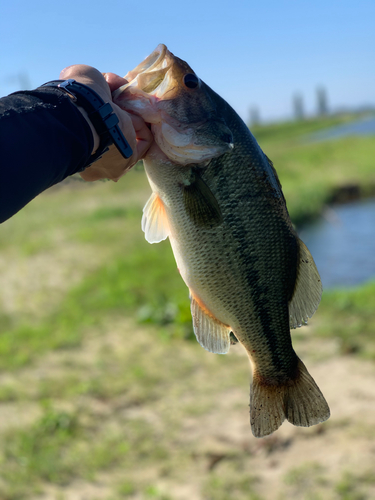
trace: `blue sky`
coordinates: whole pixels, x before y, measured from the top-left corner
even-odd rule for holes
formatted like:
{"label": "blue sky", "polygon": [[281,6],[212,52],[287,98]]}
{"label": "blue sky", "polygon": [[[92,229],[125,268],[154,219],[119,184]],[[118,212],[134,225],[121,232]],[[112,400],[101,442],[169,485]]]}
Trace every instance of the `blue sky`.
{"label": "blue sky", "polygon": [[375,104],[375,0],[348,1],[344,0],[264,0],[255,2],[251,0],[191,0],[183,2],[175,0],[129,2],[125,1],[100,2],[96,0],[57,1],[49,0],[2,0],[0,23],[0,95],[5,95],[26,86],[33,88],[49,80],[57,78],[61,69],[70,64],[83,63],[92,65],[103,71],[110,71],[123,75],[139,63],[160,43],[165,43],[174,54],[187,61],[199,76],[234,107],[243,119],[248,120],[250,106],[257,106],[264,121],[286,118],[292,114],[292,96],[296,93],[303,95],[306,113],[314,113],[316,106],[316,87],[326,87],[330,108]]}

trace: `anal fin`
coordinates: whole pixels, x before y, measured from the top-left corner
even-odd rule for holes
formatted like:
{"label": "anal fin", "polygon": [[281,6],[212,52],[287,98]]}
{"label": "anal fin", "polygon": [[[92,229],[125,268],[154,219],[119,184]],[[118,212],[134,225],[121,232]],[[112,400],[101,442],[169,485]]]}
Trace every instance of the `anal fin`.
{"label": "anal fin", "polygon": [[225,354],[229,351],[230,345],[230,333],[231,329],[216,319],[192,294],[190,294],[191,302],[191,311],[192,315],[194,332],[200,345],[212,353]]}
{"label": "anal fin", "polygon": [[150,243],[157,243],[166,239],[169,235],[169,227],[164,205],[157,193],[153,192],[146,204],[143,210],[142,223],[142,230],[144,231],[146,240]]}

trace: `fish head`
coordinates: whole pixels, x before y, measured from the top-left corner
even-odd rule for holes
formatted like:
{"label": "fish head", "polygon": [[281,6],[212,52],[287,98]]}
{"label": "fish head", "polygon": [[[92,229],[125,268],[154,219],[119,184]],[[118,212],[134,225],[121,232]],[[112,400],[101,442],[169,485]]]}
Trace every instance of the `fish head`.
{"label": "fish head", "polygon": [[161,44],[143,62],[124,76],[128,82],[113,93],[113,101],[126,111],[139,115],[150,124],[156,143],[165,155],[173,162],[184,165],[194,163],[204,163],[233,149],[233,136],[211,97],[209,88],[199,78],[187,63],[172,54],[165,45]]}

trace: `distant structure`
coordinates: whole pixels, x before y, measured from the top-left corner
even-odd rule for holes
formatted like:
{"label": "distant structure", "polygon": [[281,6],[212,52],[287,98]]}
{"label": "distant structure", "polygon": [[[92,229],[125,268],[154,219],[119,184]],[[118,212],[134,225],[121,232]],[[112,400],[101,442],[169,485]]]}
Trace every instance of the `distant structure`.
{"label": "distant structure", "polygon": [[16,85],[18,90],[30,90],[32,87],[31,81],[29,75],[27,71],[20,71],[19,73],[10,75],[5,77],[3,82],[7,85],[12,85],[12,86]]}
{"label": "distant structure", "polygon": [[20,87],[23,90],[28,90],[32,88],[32,87],[29,75],[27,75],[29,74],[25,71],[18,73],[17,77]]}
{"label": "distant structure", "polygon": [[302,95],[298,94],[294,94],[292,102],[293,108],[293,112],[294,116],[297,121],[302,120],[304,119],[305,115]]}
{"label": "distant structure", "polygon": [[254,126],[255,125],[259,125],[260,123],[260,115],[258,107],[254,107],[256,106],[250,108],[249,113],[250,125]]}
{"label": "distant structure", "polygon": [[318,116],[324,116],[328,114],[328,110],[327,95],[326,89],[323,87],[318,87],[317,90],[317,112]]}

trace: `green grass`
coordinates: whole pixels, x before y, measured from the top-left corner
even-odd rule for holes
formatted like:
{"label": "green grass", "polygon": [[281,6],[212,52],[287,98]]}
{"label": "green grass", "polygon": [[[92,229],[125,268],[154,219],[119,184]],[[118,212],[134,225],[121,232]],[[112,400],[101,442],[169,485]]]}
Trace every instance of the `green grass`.
{"label": "green grass", "polygon": [[[93,481],[97,471],[105,471],[115,467],[131,469],[131,459],[141,459],[144,454],[151,461],[165,457],[166,453],[162,445],[151,445],[154,433],[151,427],[141,421],[127,422],[127,429],[104,431],[101,419],[93,417],[87,422],[87,414],[60,410],[46,404],[42,415],[34,424],[19,431],[9,430],[1,439],[2,445],[0,453],[1,479],[8,487],[0,489],[1,498],[5,500],[13,500],[24,498],[40,489],[42,482],[64,486],[74,479]],[[130,449],[134,449],[130,457]]]}
{"label": "green grass", "polygon": [[290,489],[293,493],[293,496],[305,495],[306,500],[314,500],[318,498],[324,498],[319,496],[319,489],[321,495],[321,490],[329,483],[324,473],[324,469],[322,465],[316,462],[306,462],[288,471],[284,479],[286,484],[289,485]]}
{"label": "green grass", "polygon": [[372,492],[375,485],[375,476],[372,469],[365,466],[361,472],[351,472],[347,470],[342,471],[340,478],[337,481],[333,480],[321,464],[314,462],[306,462],[288,471],[284,479],[288,487],[289,498],[302,498],[308,500],[369,500],[373,497]]}
{"label": "green grass", "polygon": [[132,250],[125,256],[120,256],[101,266],[88,276],[76,287],[69,291],[57,310],[38,324],[21,323],[14,329],[9,322],[3,322],[0,339],[0,369],[18,368],[27,364],[50,349],[71,349],[79,346],[88,328],[101,322],[103,315],[110,313],[131,314],[141,323],[153,323],[163,327],[162,333],[183,338],[192,337],[190,309],[187,290],[180,277],[168,242],[152,246],[143,241],[132,241]]}
{"label": "green grass", "polygon": [[366,467],[365,470],[360,473],[353,473],[348,471],[343,474],[341,480],[336,484],[335,489],[339,499],[342,500],[369,500],[371,497],[367,490],[369,486],[373,488],[375,485],[375,475],[373,470]]}
{"label": "green grass", "polygon": [[204,498],[208,500],[226,500],[230,498],[235,498],[239,500],[263,500],[255,491],[256,485],[258,481],[257,478],[250,474],[245,474],[231,469],[229,474],[227,473],[224,475],[215,473],[209,476],[209,478],[204,488]]}
{"label": "green grass", "polygon": [[290,213],[293,221],[300,224],[320,214],[325,206],[331,202],[338,190],[349,185],[356,185],[362,197],[374,194],[375,188],[375,172],[373,159],[375,154],[375,141],[370,137],[365,138],[349,138],[334,142],[325,142],[318,145],[308,144],[294,147],[291,151],[279,153],[274,157],[276,167],[280,173],[280,177]]}
{"label": "green grass", "polygon": [[321,119],[272,125],[254,129],[254,134],[263,150],[273,162],[279,176],[292,220],[295,224],[300,225],[314,218],[322,212],[325,206],[331,202],[344,187],[355,186],[358,190],[359,195],[363,197],[374,195],[375,191],[375,170],[374,166],[375,144],[373,137],[348,137],[333,141],[326,141],[318,143],[310,143],[302,140],[308,133],[358,118],[354,115],[338,117],[329,117]]}
{"label": "green grass", "polygon": [[260,143],[288,141],[298,140],[316,132],[332,127],[338,126],[347,123],[354,121],[362,117],[362,115],[352,114],[345,114],[341,115],[336,115],[317,118],[317,117],[296,121],[276,122],[265,125],[249,126],[253,134]]}
{"label": "green grass", "polygon": [[331,291],[324,293],[322,302],[319,308],[319,322],[314,333],[324,338],[335,338],[339,343],[341,353],[346,354],[354,354],[368,359],[375,360],[375,319],[374,315],[375,305],[375,282],[370,282],[362,286],[356,288],[343,290]]}

